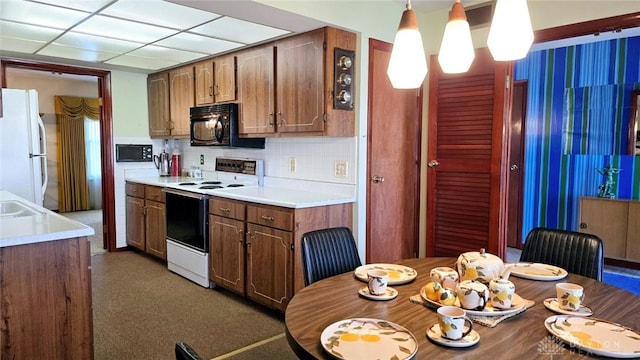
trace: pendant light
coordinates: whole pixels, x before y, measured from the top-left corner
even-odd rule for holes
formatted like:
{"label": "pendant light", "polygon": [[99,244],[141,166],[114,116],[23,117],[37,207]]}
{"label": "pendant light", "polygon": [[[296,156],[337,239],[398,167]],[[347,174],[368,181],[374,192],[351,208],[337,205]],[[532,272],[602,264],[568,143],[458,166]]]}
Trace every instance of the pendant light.
{"label": "pendant light", "polygon": [[405,11],[403,12],[397,33],[396,33],[387,73],[393,87],[399,89],[412,89],[419,88],[422,84],[428,70],[421,35],[418,29],[418,23],[414,12],[412,9],[410,0],[408,0]]}
{"label": "pendant light", "polygon": [[438,56],[438,60],[442,70],[445,73],[463,73],[469,70],[475,56],[471,35],[464,8],[460,0],[456,0],[449,14],[449,20],[446,26]]}
{"label": "pendant light", "polygon": [[526,0],[498,0],[496,6],[488,37],[487,44],[495,61],[511,61],[524,58],[527,54],[533,42],[533,31]]}

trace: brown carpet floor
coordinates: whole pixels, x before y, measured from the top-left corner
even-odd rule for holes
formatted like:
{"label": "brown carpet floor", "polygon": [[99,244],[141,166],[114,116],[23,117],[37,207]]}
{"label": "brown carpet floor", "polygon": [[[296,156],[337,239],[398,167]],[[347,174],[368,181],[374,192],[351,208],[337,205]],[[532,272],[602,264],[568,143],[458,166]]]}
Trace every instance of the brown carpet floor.
{"label": "brown carpet floor", "polygon": [[[175,342],[187,342],[205,359],[296,359],[284,336],[276,337],[284,333],[284,315],[256,304],[223,289],[205,289],[169,271],[164,263],[137,252],[127,251],[92,256],[92,283],[94,326],[95,360],[105,360],[152,359],[156,360],[173,359]],[[276,339],[242,352],[243,348],[272,337]]]}

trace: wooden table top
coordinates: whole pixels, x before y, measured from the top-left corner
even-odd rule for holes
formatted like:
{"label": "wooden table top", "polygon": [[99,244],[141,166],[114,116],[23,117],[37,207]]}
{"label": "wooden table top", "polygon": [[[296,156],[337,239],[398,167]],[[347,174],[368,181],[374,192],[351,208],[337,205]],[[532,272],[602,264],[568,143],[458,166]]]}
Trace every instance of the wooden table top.
{"label": "wooden table top", "polygon": [[[352,318],[374,318],[387,320],[405,327],[418,339],[418,351],[415,358],[419,359],[494,358],[525,359],[543,356],[550,357],[539,346],[550,338],[544,324],[544,319],[557,314],[544,307],[543,300],[555,297],[555,284],[559,282],[570,282],[582,285],[585,289],[585,304],[593,310],[593,318],[609,320],[640,332],[640,298],[622,289],[585,277],[573,274],[559,281],[534,281],[511,276],[510,280],[515,284],[517,294],[526,299],[535,301],[535,305],[521,314],[508,319],[491,328],[475,323],[473,327],[480,335],[479,343],[469,348],[449,348],[431,342],[426,335],[427,329],[437,322],[436,310],[410,302],[409,297],[420,293],[420,289],[430,281],[430,269],[440,266],[455,267],[455,258],[422,258],[405,260],[397,263],[417,269],[418,277],[412,283],[391,286],[399,291],[397,298],[387,301],[372,301],[358,295],[358,289],[367,285],[353,276],[353,271],[316,282],[298,292],[289,303],[285,313],[286,336],[290,345],[300,359],[333,359],[320,344],[320,335],[327,326],[337,321]],[[587,358],[592,357],[581,349],[565,346],[561,358]]]}

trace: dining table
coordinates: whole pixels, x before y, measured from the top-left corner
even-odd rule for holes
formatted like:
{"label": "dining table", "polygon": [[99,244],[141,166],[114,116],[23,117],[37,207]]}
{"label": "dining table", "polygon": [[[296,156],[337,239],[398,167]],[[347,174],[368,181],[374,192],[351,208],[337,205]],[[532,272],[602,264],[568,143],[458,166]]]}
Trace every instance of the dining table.
{"label": "dining table", "polygon": [[556,284],[562,282],[579,283],[584,289],[584,304],[593,312],[589,319],[599,319],[620,325],[637,333],[640,329],[640,297],[620,288],[580,275],[569,273],[564,278],[551,281],[544,281],[512,276],[508,279],[515,284],[515,293],[523,299],[533,301],[534,305],[514,316],[508,318],[492,327],[473,322],[473,328],[479,336],[479,341],[472,346],[464,347],[444,346],[431,340],[427,335],[427,330],[438,322],[436,311],[437,306],[428,306],[411,301],[431,279],[429,274],[434,267],[456,267],[456,257],[427,257],[402,260],[394,263],[417,270],[417,275],[411,282],[390,286],[398,292],[395,298],[383,301],[370,299],[360,295],[359,290],[368,285],[356,277],[353,271],[323,279],[301,289],[290,301],[285,312],[286,337],[290,346],[300,359],[332,359],[341,357],[329,354],[321,342],[322,331],[339,321],[347,319],[377,319],[394,323],[408,330],[417,340],[417,350],[411,358],[418,359],[517,359],[544,358],[574,359],[595,358],[599,357],[583,347],[560,341],[545,328],[545,319],[558,314],[544,306],[545,299],[556,298]]}

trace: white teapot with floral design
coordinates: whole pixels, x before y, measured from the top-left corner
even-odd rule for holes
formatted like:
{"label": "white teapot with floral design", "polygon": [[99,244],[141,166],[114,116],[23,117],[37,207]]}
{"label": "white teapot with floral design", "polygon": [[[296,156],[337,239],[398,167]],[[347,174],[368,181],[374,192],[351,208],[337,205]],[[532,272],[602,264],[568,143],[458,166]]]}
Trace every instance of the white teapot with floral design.
{"label": "white teapot with floral design", "polygon": [[492,280],[500,278],[505,269],[504,262],[499,257],[485,252],[485,250],[481,248],[480,252],[466,252],[460,255],[456,263],[456,267],[459,274],[460,281],[469,280],[475,280],[487,284]]}

